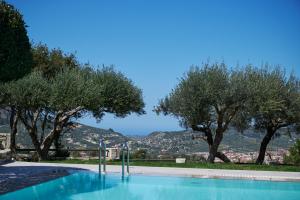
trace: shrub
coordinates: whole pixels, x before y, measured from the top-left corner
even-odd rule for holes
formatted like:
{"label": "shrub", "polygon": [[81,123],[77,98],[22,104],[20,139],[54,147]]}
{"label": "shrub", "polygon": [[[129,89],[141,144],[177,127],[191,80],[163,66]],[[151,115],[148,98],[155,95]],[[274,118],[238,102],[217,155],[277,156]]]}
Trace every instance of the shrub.
{"label": "shrub", "polygon": [[132,159],[146,159],[147,152],[148,151],[144,149],[140,149],[136,151],[132,154]]}
{"label": "shrub", "polygon": [[291,147],[290,147],[289,151],[289,155],[285,156],[284,158],[284,162],[288,164],[299,165],[300,165],[300,140],[298,139],[295,144]]}

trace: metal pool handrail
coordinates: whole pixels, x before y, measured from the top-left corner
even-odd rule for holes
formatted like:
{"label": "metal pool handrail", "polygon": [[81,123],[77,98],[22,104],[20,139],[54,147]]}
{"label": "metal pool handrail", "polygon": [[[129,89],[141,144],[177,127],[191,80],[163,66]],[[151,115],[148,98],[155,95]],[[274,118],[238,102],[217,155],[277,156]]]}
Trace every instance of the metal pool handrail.
{"label": "metal pool handrail", "polygon": [[129,175],[129,149],[128,144],[126,141],[122,146],[122,178],[124,178],[124,176],[125,172],[124,174],[125,169],[124,171],[125,157],[125,152],[124,154],[125,150],[127,154],[126,164],[127,168],[127,175]]}
{"label": "metal pool handrail", "polygon": [[103,165],[103,172],[105,175],[106,171],[106,145],[104,141],[104,139],[100,139],[99,142],[99,173],[101,176],[102,172],[101,168],[102,162],[102,151],[104,151],[104,155],[103,156],[104,160]]}

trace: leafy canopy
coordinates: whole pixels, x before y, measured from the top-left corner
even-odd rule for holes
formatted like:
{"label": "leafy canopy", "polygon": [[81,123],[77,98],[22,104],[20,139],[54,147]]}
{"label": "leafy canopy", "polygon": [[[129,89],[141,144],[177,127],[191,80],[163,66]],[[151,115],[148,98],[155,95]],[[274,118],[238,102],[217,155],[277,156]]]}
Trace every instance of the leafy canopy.
{"label": "leafy canopy", "polygon": [[116,72],[111,68],[105,68],[96,71],[84,69],[67,69],[58,73],[53,79],[46,79],[41,72],[34,72],[24,78],[8,83],[4,85],[4,92],[6,97],[6,105],[13,105],[18,106],[22,109],[27,109],[31,110],[38,109],[47,109],[53,112],[59,111],[64,112],[74,109],[78,107],[82,107],[81,111],[89,111],[94,113],[95,117],[101,118],[106,111],[114,114],[119,117],[123,117],[133,112],[140,114],[144,114],[144,104],[142,96],[142,91],[138,88],[128,79],[120,73]]}
{"label": "leafy canopy", "polygon": [[252,120],[245,123],[254,123],[256,129],[261,129],[274,128],[274,131],[280,128],[289,126],[296,127],[299,125],[300,119],[300,84],[299,79],[292,74],[288,76],[282,68],[278,67],[273,68],[269,66],[266,66],[259,69],[257,68],[252,70],[251,81],[251,87],[253,88],[254,94],[252,99],[247,106],[247,118]]}
{"label": "leafy canopy", "polygon": [[[212,65],[206,64],[201,68],[197,67],[193,67],[181,78],[179,83],[165,99],[161,100],[155,110],[158,113],[170,114],[178,118],[182,126],[187,128],[196,125],[207,127],[218,123],[218,120],[229,123],[236,114],[237,110],[241,109],[244,105],[245,101],[249,98],[250,92],[250,88],[248,85],[248,70],[229,70],[224,63],[219,64],[217,63]],[[217,115],[221,115],[221,119]]]}

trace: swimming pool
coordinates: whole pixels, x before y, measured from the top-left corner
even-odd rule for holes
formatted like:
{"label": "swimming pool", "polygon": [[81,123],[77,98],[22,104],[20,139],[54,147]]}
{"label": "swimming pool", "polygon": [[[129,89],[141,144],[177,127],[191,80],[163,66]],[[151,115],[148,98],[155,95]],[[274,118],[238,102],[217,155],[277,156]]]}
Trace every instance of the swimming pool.
{"label": "swimming pool", "polygon": [[212,179],[206,179],[179,177],[166,177],[152,176],[132,175],[123,179],[118,175],[102,175],[100,178],[97,173],[89,172],[79,172],[71,175],[54,180],[34,186],[28,187],[18,191],[5,194],[0,196],[0,200],[99,200],[158,200],[211,200],[221,199],[228,200],[248,200],[252,199],[259,200],[269,199],[275,200],[280,199],[293,200],[300,199],[300,182],[280,182],[262,181],[240,180]]}

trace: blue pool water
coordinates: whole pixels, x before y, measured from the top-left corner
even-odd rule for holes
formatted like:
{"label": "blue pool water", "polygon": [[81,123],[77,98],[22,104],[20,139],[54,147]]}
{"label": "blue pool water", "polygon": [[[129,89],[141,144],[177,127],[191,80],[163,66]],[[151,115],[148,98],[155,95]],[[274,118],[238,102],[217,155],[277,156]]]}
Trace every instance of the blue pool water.
{"label": "blue pool water", "polygon": [[262,181],[240,180],[208,179],[187,178],[173,177],[144,176],[132,175],[122,180],[119,175],[108,175],[100,177],[98,174],[90,172],[80,172],[65,177],[34,186],[29,187],[15,192],[5,194],[0,196],[0,200],[99,200],[174,200],[251,200],[263,200],[267,199],[274,200],[280,199],[287,200],[300,200],[300,183],[294,182],[278,182]]}

